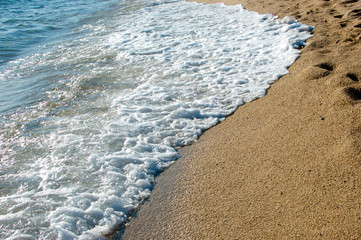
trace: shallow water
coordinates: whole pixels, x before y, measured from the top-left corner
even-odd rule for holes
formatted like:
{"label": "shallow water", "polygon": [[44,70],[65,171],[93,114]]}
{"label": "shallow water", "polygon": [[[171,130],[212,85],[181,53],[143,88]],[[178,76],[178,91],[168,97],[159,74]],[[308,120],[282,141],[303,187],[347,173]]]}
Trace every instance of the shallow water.
{"label": "shallow water", "polygon": [[178,158],[177,147],[193,143],[203,131],[218,123],[243,103],[263,96],[269,85],[287,72],[287,67],[295,61],[299,53],[296,47],[304,44],[311,28],[288,18],[281,21],[270,15],[262,15],[244,10],[241,6],[205,5],[180,1],[74,1],[70,3],[58,0],[36,1],[1,1],[1,20],[0,31],[5,33],[0,39],[0,137],[1,141],[0,192],[0,238],[45,239],[91,239],[100,238],[126,219],[127,215],[143,199],[149,196],[155,174]]}

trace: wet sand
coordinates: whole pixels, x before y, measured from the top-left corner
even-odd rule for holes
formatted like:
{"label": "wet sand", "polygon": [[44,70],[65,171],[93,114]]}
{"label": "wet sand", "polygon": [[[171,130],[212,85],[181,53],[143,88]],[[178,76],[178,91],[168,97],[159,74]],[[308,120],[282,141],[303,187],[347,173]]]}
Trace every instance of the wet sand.
{"label": "wet sand", "polygon": [[241,3],[246,9],[263,13],[271,13],[280,17],[291,16],[306,24],[315,26],[314,37],[309,40],[300,57],[289,69],[289,73],[272,85],[265,97],[244,105],[224,121],[203,134],[197,143],[180,150],[181,158],[157,178],[155,187],[150,198],[126,227],[122,239],[322,239],[361,239],[361,38],[361,0],[242,0],[238,1],[223,1],[229,4]]}

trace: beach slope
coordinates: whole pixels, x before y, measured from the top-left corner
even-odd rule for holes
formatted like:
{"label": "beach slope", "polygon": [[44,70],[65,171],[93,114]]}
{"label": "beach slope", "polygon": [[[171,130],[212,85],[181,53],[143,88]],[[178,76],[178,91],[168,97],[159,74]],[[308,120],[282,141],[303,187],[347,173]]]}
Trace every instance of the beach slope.
{"label": "beach slope", "polygon": [[315,27],[312,37],[302,52],[301,57],[289,68],[290,72],[271,86],[266,96],[241,106],[232,116],[203,134],[197,143],[180,150],[181,158],[158,177],[152,195],[126,227],[121,239],[322,239],[361,239],[361,38],[361,0],[243,0],[239,1],[223,1],[227,4],[241,3],[246,9],[263,13],[270,13],[281,17],[292,16],[301,22]]}

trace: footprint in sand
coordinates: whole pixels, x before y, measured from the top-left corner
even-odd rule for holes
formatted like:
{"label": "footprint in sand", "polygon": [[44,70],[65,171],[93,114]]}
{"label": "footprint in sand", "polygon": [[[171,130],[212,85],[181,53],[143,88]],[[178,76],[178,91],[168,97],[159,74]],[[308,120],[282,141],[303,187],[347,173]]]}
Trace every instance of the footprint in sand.
{"label": "footprint in sand", "polygon": [[324,62],[325,63],[321,63],[315,66],[323,69],[324,69],[328,71],[333,71],[334,67],[334,65],[330,63]]}
{"label": "footprint in sand", "polygon": [[325,63],[318,64],[313,67],[312,66],[309,70],[308,68],[308,73],[306,78],[311,80],[314,79],[320,79],[330,75],[334,68],[334,65],[330,63],[324,62]]}
{"label": "footprint in sand", "polygon": [[359,80],[356,74],[351,73],[347,73],[347,75],[346,76],[350,79],[355,82],[358,82]]}
{"label": "footprint in sand", "polygon": [[[344,89],[344,93],[350,98],[353,100],[357,101],[361,100],[361,87],[355,84],[359,82],[359,78],[356,73],[348,72],[346,75],[346,77],[350,80],[348,84],[349,86],[347,87]],[[350,86],[350,85],[354,85],[352,86]]]}
{"label": "footprint in sand", "polygon": [[356,100],[361,100],[361,89],[358,89],[353,87],[349,87],[345,89],[345,92],[351,99]]}
{"label": "footprint in sand", "polygon": [[358,0],[347,0],[345,1],[344,1],[341,3],[345,5],[350,4],[358,2]]}
{"label": "footprint in sand", "polygon": [[361,9],[354,9],[350,11],[347,13],[347,16],[351,18],[352,19],[361,19]]}

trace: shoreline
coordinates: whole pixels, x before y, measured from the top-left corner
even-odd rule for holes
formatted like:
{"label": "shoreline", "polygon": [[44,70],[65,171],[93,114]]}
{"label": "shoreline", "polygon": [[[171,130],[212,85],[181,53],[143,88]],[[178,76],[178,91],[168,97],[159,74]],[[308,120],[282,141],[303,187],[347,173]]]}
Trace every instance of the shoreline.
{"label": "shoreline", "polygon": [[361,1],[353,0],[319,0],[315,1],[261,0],[223,1],[203,0],[197,2],[236,4],[241,4],[248,10],[276,15],[281,18],[287,15],[294,17],[301,22],[315,27],[313,38],[309,39],[299,58],[289,69],[289,73],[274,83],[268,90],[266,96],[241,106],[235,113],[222,122],[205,132],[195,144],[179,149],[181,158],[157,177],[155,187],[150,197],[126,226],[122,239],[309,239],[321,238],[330,239],[356,239],[361,237],[361,200],[359,196],[361,191],[361,53]]}

